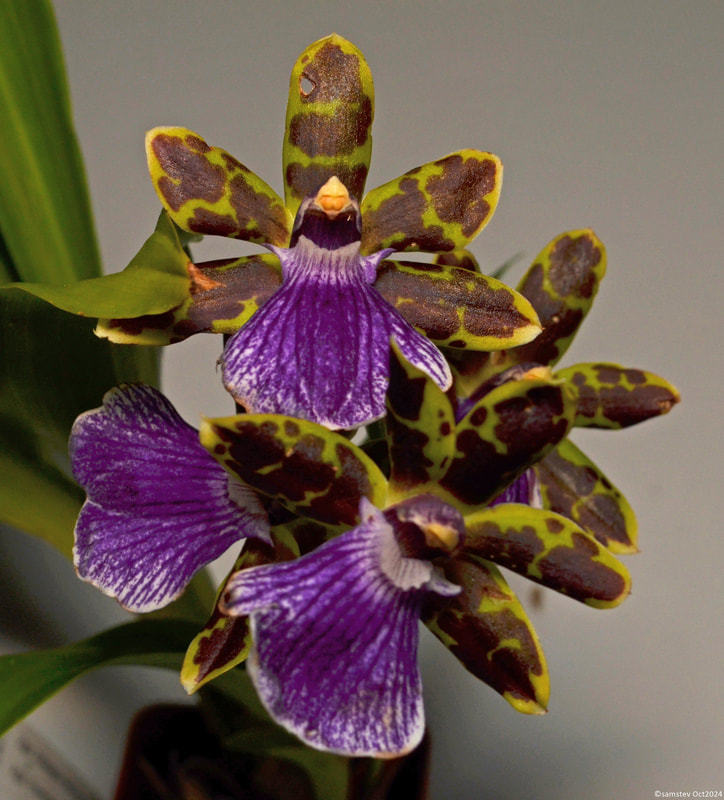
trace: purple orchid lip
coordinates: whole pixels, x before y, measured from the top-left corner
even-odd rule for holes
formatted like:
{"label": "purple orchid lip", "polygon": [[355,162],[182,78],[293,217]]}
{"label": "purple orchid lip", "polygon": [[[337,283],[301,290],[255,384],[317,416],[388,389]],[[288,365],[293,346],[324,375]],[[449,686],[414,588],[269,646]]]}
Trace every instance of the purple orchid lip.
{"label": "purple orchid lip", "polygon": [[430,375],[444,391],[453,382],[449,367],[441,352],[427,339],[416,331],[372,286],[380,262],[392,251],[388,249],[369,256],[360,255],[361,224],[358,204],[337,179],[330,179],[315,196],[307,198],[300,206],[292,236],[292,248],[268,247],[281,259],[283,284],[250,321],[230,338],[221,360],[225,388],[251,413],[278,413],[305,418],[333,429],[358,427],[384,416],[389,372],[389,341],[393,335],[406,359]]}
{"label": "purple orchid lip", "polygon": [[90,582],[130,610],[141,612],[160,608],[180,595],[197,570],[224,553],[230,546],[247,536],[269,541],[269,521],[260,500],[252,490],[231,478],[199,443],[197,431],[182,420],[169,401],[152,387],[126,385],[107,392],[102,407],[84,413],[74,423],[69,444],[74,476],[88,494],[75,528],[74,562],[79,577]]}
{"label": "purple orchid lip", "polygon": [[315,748],[348,755],[389,758],[405,754],[418,745],[425,729],[421,681],[417,664],[418,623],[423,599],[432,592],[446,597],[458,594],[461,588],[448,582],[430,562],[405,556],[385,515],[364,498],[360,505],[362,523],[297,560],[260,566],[235,573],[228,582],[219,607],[233,616],[249,614],[254,645],[248,668],[263,704],[278,723]]}

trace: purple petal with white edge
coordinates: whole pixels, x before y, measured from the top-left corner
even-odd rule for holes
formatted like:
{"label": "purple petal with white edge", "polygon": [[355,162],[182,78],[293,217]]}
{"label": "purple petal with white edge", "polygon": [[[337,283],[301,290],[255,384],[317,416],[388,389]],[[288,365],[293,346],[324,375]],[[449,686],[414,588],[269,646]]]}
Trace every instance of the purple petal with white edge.
{"label": "purple petal with white edge", "polygon": [[197,431],[183,421],[169,401],[152,387],[126,385],[107,392],[102,407],[83,413],[75,422],[70,437],[70,452],[74,475],[88,495],[75,528],[74,562],[79,576],[115,598],[129,610],[141,612],[157,609],[177,597],[198,569],[218,557],[241,538],[252,537],[270,541],[269,522],[260,501],[252,490],[232,479],[199,443]]}
{"label": "purple petal with white edge", "polygon": [[396,757],[408,752],[418,744],[424,731],[421,681],[417,665],[418,623],[422,599],[431,591],[448,597],[459,593],[460,588],[448,582],[429,562],[404,557],[386,517],[363,497],[360,507],[363,523],[297,560],[240,571],[230,578],[221,602],[224,613],[250,616],[254,645],[247,667],[261,699],[272,717],[304,742],[320,750],[355,756]]}
{"label": "purple petal with white edge", "polygon": [[222,357],[224,383],[228,391],[251,413],[279,413],[308,419],[333,429],[358,427],[384,415],[389,373],[389,339],[394,334],[405,357],[432,377],[446,391],[453,379],[443,355],[430,341],[413,329],[391,305],[371,286],[377,265],[389,251],[361,258],[357,241],[333,250],[318,246],[302,235],[294,248],[272,248],[282,261],[284,282],[270,300],[229,341]]}
{"label": "purple petal with white edge", "polygon": [[509,486],[500,494],[496,498],[489,502],[489,507],[503,503],[519,503],[527,505],[533,508],[542,509],[543,507],[540,485],[536,472],[532,467],[524,472]]}

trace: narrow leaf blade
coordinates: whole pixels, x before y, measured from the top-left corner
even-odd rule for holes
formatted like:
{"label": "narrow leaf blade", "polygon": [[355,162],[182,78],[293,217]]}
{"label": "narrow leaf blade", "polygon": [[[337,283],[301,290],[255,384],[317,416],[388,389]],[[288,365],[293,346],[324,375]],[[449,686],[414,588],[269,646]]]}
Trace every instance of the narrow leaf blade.
{"label": "narrow leaf blade", "polygon": [[194,624],[177,620],[142,620],[111,629],[90,638],[58,649],[4,656],[0,657],[0,735],[6,731],[76,678],[93,669],[111,664],[132,664],[178,668],[187,643],[194,633]]}
{"label": "narrow leaf blade", "polygon": [[51,4],[45,0],[10,0],[0,4],[0,190],[0,229],[20,279],[28,281],[64,282],[101,275],[101,269],[83,166],[73,126],[61,48]]}

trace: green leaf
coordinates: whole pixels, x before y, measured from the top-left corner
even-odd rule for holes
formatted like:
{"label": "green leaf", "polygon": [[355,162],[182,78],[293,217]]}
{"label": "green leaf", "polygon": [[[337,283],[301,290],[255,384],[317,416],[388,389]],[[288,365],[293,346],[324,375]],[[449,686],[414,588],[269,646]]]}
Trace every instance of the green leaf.
{"label": "green leaf", "polygon": [[419,250],[430,252],[450,251],[464,249],[490,221],[497,206],[502,185],[503,166],[498,157],[490,153],[469,149],[465,149],[411,170],[400,177],[370,191],[361,205],[363,224],[361,248],[363,253],[372,253],[391,246],[398,252]]}
{"label": "green leaf", "polygon": [[74,131],[62,55],[51,4],[48,0],[6,0],[0,4],[0,193],[0,228],[17,273],[17,279],[60,283],[100,275],[101,271],[82,161]]}
{"label": "green leaf", "polygon": [[200,442],[229,472],[254,489],[278,500],[296,514],[332,525],[353,525],[357,523],[360,498],[366,495],[378,508],[384,505],[386,481],[376,464],[359,448],[342,435],[312,422],[273,414],[243,414],[238,416],[203,420],[200,431]]}
{"label": "green leaf", "polygon": [[8,251],[0,229],[0,286],[18,280],[19,278],[11,257]]}
{"label": "green leaf", "polygon": [[568,439],[564,439],[534,466],[539,479],[544,506],[572,520],[612,552],[621,554],[638,552],[637,541],[638,530],[635,515],[627,500],[591,460]]}
{"label": "green leaf", "polygon": [[571,383],[578,395],[575,426],[614,429],[624,428],[666,413],[681,399],[678,391],[666,380],[650,372],[638,369],[626,368],[610,363],[586,363],[574,365],[556,372],[556,376]]}
{"label": "green leaf", "polygon": [[465,517],[466,532],[465,549],[518,573],[531,580],[596,608],[610,608],[618,605],[629,595],[631,582],[628,571],[608,550],[569,519],[556,513],[515,503],[503,503],[490,508],[482,509]]}
{"label": "green leaf", "polygon": [[541,328],[536,311],[524,296],[497,280],[460,267],[417,263],[384,261],[378,271],[375,287],[391,305],[395,307],[408,322],[438,344],[449,348],[483,350],[499,350],[525,344],[539,335]]}
{"label": "green leaf", "polygon": [[461,594],[441,601],[433,599],[424,610],[423,621],[460,661],[467,670],[501,694],[517,711],[529,714],[545,714],[550,692],[549,676],[543,652],[536,633],[522,606],[495,565],[474,554],[466,552],[448,562],[444,570],[447,579],[463,588]]}
{"label": "green leaf", "polygon": [[79,642],[56,649],[0,657],[0,736],[77,677],[91,670],[102,666],[130,664],[178,669],[188,642],[195,632],[193,623],[177,620],[150,621],[142,620],[120,626]]}
{"label": "green leaf", "polygon": [[0,399],[0,499],[0,520],[48,540],[69,555],[75,516],[83,495],[68,476],[67,440],[73,421],[82,412],[100,405],[104,392],[116,384],[128,381],[156,382],[156,353],[148,348],[123,348],[93,337],[91,321],[67,314],[27,293],[0,291]]}
{"label": "green leaf", "polygon": [[304,197],[314,194],[330,177],[335,176],[343,183],[354,198],[361,200],[370,163],[372,144],[371,128],[374,110],[374,91],[371,73],[362,53],[350,42],[335,33],[308,46],[297,60],[292,70],[286,116],[286,129],[283,151],[283,167],[287,208],[294,214]]}
{"label": "green leaf", "polygon": [[73,534],[75,523],[83,501],[83,492],[66,474],[52,464],[27,450],[27,443],[20,442],[20,446],[9,439],[5,424],[0,423],[0,518],[3,522],[42,539],[55,547],[68,558],[72,558]]}
{"label": "green leaf", "polygon": [[121,272],[67,284],[16,283],[2,288],[4,292],[13,289],[19,289],[34,295],[65,311],[82,316],[103,318],[110,317],[130,318],[165,312],[183,302],[192,291],[188,258],[181,244],[174,225],[166,213],[162,212],[155,230],[126,268]]}
{"label": "green leaf", "polygon": [[288,245],[293,219],[280,198],[269,185],[224,150],[210,146],[199,136],[186,128],[174,127],[160,127],[152,130],[146,135],[146,149],[150,173],[156,191],[164,207],[177,225],[184,230],[194,233],[226,236],[247,241],[284,246]]}
{"label": "green leaf", "polygon": [[97,335],[115,342],[126,344],[165,345],[174,343],[200,332],[232,334],[248,321],[255,312],[273,295],[281,283],[281,271],[278,258],[270,253],[253,256],[188,265],[192,282],[191,291],[180,305],[161,314],[140,316],[130,319],[101,319],[96,329]]}

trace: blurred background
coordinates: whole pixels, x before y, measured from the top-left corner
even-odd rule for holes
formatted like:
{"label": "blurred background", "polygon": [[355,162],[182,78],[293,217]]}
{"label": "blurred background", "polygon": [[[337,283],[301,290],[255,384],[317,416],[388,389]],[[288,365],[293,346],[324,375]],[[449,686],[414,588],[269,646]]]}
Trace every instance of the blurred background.
{"label": "blurred background", "polygon": [[[523,716],[468,674],[426,630],[422,635],[421,655],[428,722],[433,738],[431,797],[466,799],[653,798],[654,792],[723,790],[722,637],[724,534],[718,513],[722,476],[722,355],[715,323],[722,313],[724,69],[724,6],[721,1],[534,0],[306,2],[56,0],[55,4],[106,271],[125,267],[152,229],[160,208],[146,171],[142,137],[155,125],[183,125],[225,148],[281,192],[281,147],[289,73],[299,52],[334,30],[362,49],[375,77],[376,113],[370,188],[454,150],[471,146],[497,153],[506,165],[503,192],[497,214],[472,248],[486,272],[518,252],[524,255],[505,279],[513,285],[549,239],[567,230],[591,226],[608,247],[609,268],[593,309],[563,363],[605,360],[656,371],[678,386],[684,401],[670,416],[621,432],[575,431],[574,440],[626,494],[639,518],[641,555],[626,559],[633,576],[633,594],[620,609],[599,612],[545,591],[540,607],[532,607],[529,587],[516,581],[543,643],[553,681],[549,713],[540,719]],[[44,545],[8,530],[0,543],[2,649],[54,645],[91,634],[126,617],[114,602],[76,580],[68,563]],[[160,698],[183,700],[177,676],[152,669],[114,668],[83,678],[34,714],[29,721],[49,738],[101,795],[108,798],[116,778],[125,730],[135,707]],[[221,339],[208,335],[174,346],[164,353],[163,387],[187,421],[232,412],[215,367]],[[199,260],[255,252],[254,247],[229,240],[206,241],[194,250]]]}

